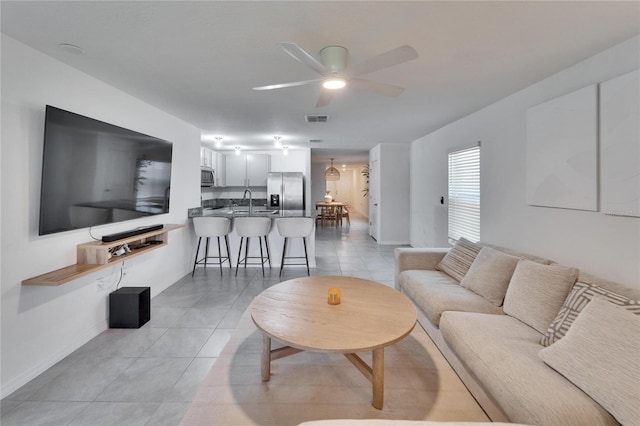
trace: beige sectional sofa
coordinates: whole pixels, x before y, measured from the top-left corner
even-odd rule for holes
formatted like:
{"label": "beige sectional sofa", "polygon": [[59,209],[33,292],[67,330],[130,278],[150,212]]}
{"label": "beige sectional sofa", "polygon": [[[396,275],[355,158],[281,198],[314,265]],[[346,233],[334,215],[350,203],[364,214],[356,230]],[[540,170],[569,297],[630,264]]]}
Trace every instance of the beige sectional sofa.
{"label": "beige sectional sofa", "polygon": [[419,321],[490,418],[494,421],[541,425],[591,425],[640,424],[640,369],[639,365],[640,325],[640,291],[588,275],[575,269],[556,264],[550,260],[483,243],[474,243],[461,239],[453,249],[396,248],[395,286],[417,305]]}

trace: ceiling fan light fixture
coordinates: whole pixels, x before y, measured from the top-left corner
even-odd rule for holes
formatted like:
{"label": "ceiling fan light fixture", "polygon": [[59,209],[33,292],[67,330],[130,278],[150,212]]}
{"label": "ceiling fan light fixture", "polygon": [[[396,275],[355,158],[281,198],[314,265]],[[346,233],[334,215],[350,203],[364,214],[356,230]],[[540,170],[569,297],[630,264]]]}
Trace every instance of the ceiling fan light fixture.
{"label": "ceiling fan light fixture", "polygon": [[325,170],[324,177],[325,181],[335,181],[340,180],[340,172],[333,165],[333,158],[331,158],[331,166]]}
{"label": "ceiling fan light fixture", "polygon": [[345,87],[346,85],[346,80],[342,78],[334,77],[330,78],[328,78],[324,80],[322,84],[325,89],[334,90],[340,89]]}

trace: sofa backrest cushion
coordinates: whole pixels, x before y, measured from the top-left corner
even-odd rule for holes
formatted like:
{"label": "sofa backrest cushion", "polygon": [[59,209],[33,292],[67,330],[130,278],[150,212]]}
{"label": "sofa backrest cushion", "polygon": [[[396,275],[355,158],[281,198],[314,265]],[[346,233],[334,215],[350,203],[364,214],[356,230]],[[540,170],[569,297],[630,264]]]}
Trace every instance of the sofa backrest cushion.
{"label": "sofa backrest cushion", "polygon": [[462,280],[482,247],[478,244],[472,242],[464,238],[460,238],[453,247],[436,266],[437,270],[444,272],[455,279],[459,282]]}
{"label": "sofa backrest cushion", "polygon": [[636,424],[640,418],[640,364],[637,357],[640,352],[640,317],[603,299],[597,297],[588,303],[578,316],[564,338],[539,352],[540,359],[564,376],[592,398],[608,411],[622,424]]}
{"label": "sofa backrest cushion", "polygon": [[512,249],[489,243],[483,242],[478,242],[478,244],[484,247],[489,247],[510,255],[530,260],[534,262],[548,265],[554,263],[552,260],[541,257],[527,253],[517,251]]}
{"label": "sofa backrest cushion", "polygon": [[549,327],[541,339],[540,343],[544,346],[549,346],[563,337],[569,329],[579,314],[590,301],[595,297],[601,297],[614,304],[620,306],[636,315],[640,315],[640,301],[631,299],[627,297],[602,288],[596,285],[576,281],[570,293],[565,300],[558,314]]}
{"label": "sofa backrest cushion", "polygon": [[604,289],[621,295],[634,300],[640,300],[640,287],[635,288],[627,286],[592,275],[580,270],[578,278],[579,282],[595,285]]}
{"label": "sofa backrest cushion", "polygon": [[520,259],[489,247],[483,247],[476,257],[468,271],[460,283],[460,285],[477,294],[483,297],[496,306],[502,306],[507,288],[517,264]]}
{"label": "sofa backrest cushion", "polygon": [[563,303],[570,291],[578,276],[578,269],[570,268],[559,265],[544,265],[523,258],[517,264],[506,293],[503,309],[505,313],[516,318],[532,327],[541,333],[545,333],[547,329],[558,313]]}

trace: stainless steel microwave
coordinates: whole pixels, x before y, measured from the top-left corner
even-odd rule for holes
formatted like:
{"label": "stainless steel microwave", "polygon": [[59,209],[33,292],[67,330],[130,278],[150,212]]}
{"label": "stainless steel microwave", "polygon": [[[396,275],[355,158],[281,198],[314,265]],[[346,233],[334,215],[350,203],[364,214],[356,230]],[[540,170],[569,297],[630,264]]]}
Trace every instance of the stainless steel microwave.
{"label": "stainless steel microwave", "polygon": [[215,182],[214,175],[214,170],[210,168],[202,167],[201,170],[201,187],[209,187],[214,186]]}

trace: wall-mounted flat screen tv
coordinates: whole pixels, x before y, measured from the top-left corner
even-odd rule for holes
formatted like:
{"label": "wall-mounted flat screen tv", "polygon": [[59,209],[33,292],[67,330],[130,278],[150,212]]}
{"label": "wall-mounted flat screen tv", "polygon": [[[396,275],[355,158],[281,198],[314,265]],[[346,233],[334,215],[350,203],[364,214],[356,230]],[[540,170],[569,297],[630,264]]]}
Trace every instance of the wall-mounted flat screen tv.
{"label": "wall-mounted flat screen tv", "polygon": [[165,213],[169,212],[172,153],[172,143],[54,107],[46,106],[39,230],[39,234],[44,235]]}

